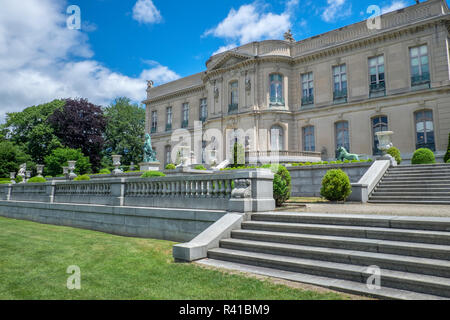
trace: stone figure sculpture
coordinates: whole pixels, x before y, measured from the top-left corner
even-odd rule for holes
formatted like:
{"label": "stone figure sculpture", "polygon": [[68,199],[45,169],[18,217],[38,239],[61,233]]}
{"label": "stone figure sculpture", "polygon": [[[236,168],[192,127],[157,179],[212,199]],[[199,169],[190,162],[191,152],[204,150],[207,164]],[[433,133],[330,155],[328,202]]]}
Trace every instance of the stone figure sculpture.
{"label": "stone figure sculpture", "polygon": [[145,136],[144,153],[144,162],[157,162],[156,156],[157,154],[155,150],[153,150],[151,142],[151,138],[150,134],[146,134]]}
{"label": "stone figure sculpture", "polygon": [[355,160],[359,161],[359,156],[355,154],[351,154],[347,152],[347,151],[344,147],[340,147],[338,150],[338,155],[337,160],[339,161],[350,160],[348,161]]}

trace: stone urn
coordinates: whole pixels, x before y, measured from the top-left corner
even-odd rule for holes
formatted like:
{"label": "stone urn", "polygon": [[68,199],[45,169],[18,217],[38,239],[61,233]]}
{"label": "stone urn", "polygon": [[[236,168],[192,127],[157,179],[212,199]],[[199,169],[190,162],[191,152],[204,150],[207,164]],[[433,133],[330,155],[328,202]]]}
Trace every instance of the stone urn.
{"label": "stone urn", "polygon": [[43,177],[42,175],[43,173],[44,165],[38,165],[36,166],[37,170],[37,176],[39,177]]}
{"label": "stone urn", "polygon": [[116,168],[113,170],[113,174],[119,174],[123,173],[123,171],[119,169],[119,168],[121,164],[121,160],[122,156],[120,155],[112,155],[113,165]]}
{"label": "stone urn", "polygon": [[68,161],[69,178],[69,179],[73,179],[77,177],[77,176],[74,172],[76,164],[76,161]]}
{"label": "stone urn", "polygon": [[32,172],[30,171],[26,171],[26,181],[28,181],[31,177]]}
{"label": "stone urn", "polygon": [[395,133],[391,131],[382,131],[376,133],[377,136],[379,141],[379,145],[378,147],[382,152],[384,157],[386,155],[388,150],[392,147],[393,147],[392,140],[392,135]]}

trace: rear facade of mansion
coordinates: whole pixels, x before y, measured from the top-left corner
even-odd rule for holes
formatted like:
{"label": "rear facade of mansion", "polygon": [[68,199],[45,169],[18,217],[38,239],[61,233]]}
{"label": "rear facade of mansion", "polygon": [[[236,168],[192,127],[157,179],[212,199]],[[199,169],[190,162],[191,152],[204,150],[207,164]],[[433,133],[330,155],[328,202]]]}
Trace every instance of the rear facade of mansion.
{"label": "rear facade of mansion", "polygon": [[297,42],[287,33],[284,40],[272,40],[250,43],[213,56],[206,63],[207,71],[156,87],[149,81],[146,103],[146,132],[150,134],[160,162],[166,164],[175,162],[176,149],[183,144],[202,151],[192,156],[195,163],[207,163],[209,149],[220,153],[219,162],[228,156],[233,141],[241,141],[248,155],[268,155],[277,152],[293,161],[302,161],[312,155],[327,160],[335,158],[337,149],[343,145],[349,152],[372,157],[379,154],[376,131],[394,131],[393,143],[407,160],[417,148],[428,147],[439,156],[446,152],[450,127],[450,12],[444,0],[430,0],[379,17],[380,27],[376,28],[365,21]]}

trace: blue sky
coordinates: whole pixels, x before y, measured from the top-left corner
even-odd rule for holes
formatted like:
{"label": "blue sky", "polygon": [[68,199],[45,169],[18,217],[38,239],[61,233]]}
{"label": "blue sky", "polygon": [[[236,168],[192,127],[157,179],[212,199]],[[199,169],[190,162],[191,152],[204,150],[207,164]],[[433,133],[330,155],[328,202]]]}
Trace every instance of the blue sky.
{"label": "blue sky", "polygon": [[[106,105],[119,96],[127,96],[138,102],[145,98],[146,79],[151,79],[160,84],[205,70],[205,63],[213,53],[252,41],[268,39],[281,39],[284,32],[291,27],[295,39],[299,40],[366,19],[370,16],[366,9],[371,5],[378,5],[383,12],[390,11],[414,4],[416,0],[315,0],[237,0],[183,1],[161,0],[79,0],[75,1],[55,0],[0,0],[0,78],[4,81],[0,89],[0,120],[8,112],[19,111],[25,107],[64,97],[84,97],[95,103]],[[81,11],[81,30],[67,29],[67,9],[68,5],[77,5]]]}

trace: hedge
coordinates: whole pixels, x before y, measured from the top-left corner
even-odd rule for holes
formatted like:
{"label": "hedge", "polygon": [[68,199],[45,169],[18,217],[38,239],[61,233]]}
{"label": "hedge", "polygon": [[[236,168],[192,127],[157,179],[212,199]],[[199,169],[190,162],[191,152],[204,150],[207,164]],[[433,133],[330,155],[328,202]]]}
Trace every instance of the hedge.
{"label": "hedge", "polygon": [[28,180],[27,183],[44,183],[48,181],[46,179],[42,177],[36,176],[37,177],[33,177]]}
{"label": "hedge", "polygon": [[167,176],[163,173],[158,171],[148,171],[141,175],[141,178],[145,178],[158,177],[163,177]]}

